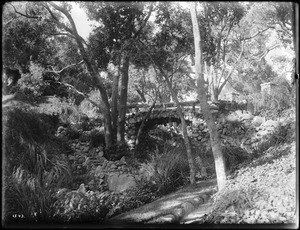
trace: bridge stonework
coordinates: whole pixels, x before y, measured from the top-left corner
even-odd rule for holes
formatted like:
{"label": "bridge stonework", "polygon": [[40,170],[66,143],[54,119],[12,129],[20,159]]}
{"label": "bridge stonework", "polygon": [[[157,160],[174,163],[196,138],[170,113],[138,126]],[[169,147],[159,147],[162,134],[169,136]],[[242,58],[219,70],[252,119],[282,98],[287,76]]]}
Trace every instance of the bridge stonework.
{"label": "bridge stonework", "polygon": [[[208,132],[200,106],[193,104],[192,105],[188,104],[186,107],[186,105],[182,106],[184,116],[188,126],[188,134],[191,140],[192,144],[198,146],[207,141],[209,137]],[[227,123],[225,117],[231,112],[239,110],[243,113],[247,112],[246,109],[248,105],[242,104],[237,104],[236,102],[220,101],[217,103],[210,103],[210,107],[211,111],[217,122],[217,126],[219,131],[221,135],[226,135],[229,131],[232,132],[232,130],[229,126],[231,125]],[[145,124],[143,131],[151,130],[153,128],[157,125],[162,124],[170,124],[174,126],[180,126],[181,122],[180,118],[178,115],[176,107],[172,107],[156,106],[159,108],[154,108],[151,113],[149,117],[146,119]],[[147,110],[141,111],[137,111],[137,107],[133,109],[138,112],[128,113],[125,126],[127,143],[133,148],[136,140],[138,130],[144,118],[148,112]]]}

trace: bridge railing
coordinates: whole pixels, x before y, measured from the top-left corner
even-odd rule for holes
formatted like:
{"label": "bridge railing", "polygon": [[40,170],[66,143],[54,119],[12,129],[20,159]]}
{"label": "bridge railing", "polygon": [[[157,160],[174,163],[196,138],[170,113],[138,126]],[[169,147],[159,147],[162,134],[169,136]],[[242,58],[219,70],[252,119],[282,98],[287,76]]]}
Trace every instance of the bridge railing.
{"label": "bridge railing", "polygon": [[[175,102],[168,102],[166,103],[155,104],[154,109],[173,109],[177,107]],[[127,106],[128,112],[130,112],[130,110],[136,110],[138,111],[140,109],[146,109],[150,107],[148,104],[130,104],[128,105]],[[198,104],[199,106],[199,102],[198,100],[195,100],[191,101],[180,102],[181,107],[192,107],[194,110]]]}
{"label": "bridge railing", "polygon": [[[211,109],[219,109],[220,107],[228,105],[228,107],[233,108],[234,110],[236,104],[236,108],[241,107],[239,108],[247,107],[246,104],[241,105],[240,103],[229,101],[225,101],[219,100],[221,101],[214,102],[210,101],[208,102],[209,104]],[[185,109],[189,108],[190,109],[195,113],[196,109],[200,108],[200,102],[197,100],[193,100],[191,101],[180,102],[180,105]],[[137,112],[141,110],[139,109],[143,109],[147,110],[150,106],[146,104],[131,104],[127,106],[127,111],[128,113]],[[158,104],[154,106],[154,110],[157,109],[161,109],[172,110],[177,108],[175,107],[177,107],[175,102],[167,102],[169,103],[164,103]]]}

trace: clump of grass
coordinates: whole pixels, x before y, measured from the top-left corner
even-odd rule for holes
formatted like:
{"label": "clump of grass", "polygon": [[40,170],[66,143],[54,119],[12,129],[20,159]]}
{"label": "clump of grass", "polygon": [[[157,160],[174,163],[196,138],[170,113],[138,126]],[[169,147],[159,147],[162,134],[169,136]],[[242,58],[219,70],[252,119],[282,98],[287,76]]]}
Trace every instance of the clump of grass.
{"label": "clump of grass", "polygon": [[157,187],[157,191],[161,194],[165,194],[173,191],[180,186],[188,182],[189,169],[184,148],[182,146],[174,148],[165,145],[162,152],[157,148],[151,156],[150,154],[150,159],[145,163],[140,164],[142,169],[146,171],[149,176],[149,180],[153,181]]}
{"label": "clump of grass", "polygon": [[6,195],[5,204],[5,213],[7,220],[16,221],[13,215],[19,215],[21,220],[37,222],[44,221],[51,216],[52,193],[54,189],[62,185],[67,186],[71,183],[72,177],[70,167],[66,155],[70,153],[71,149],[66,141],[55,137],[54,133],[58,125],[54,117],[50,115],[40,114],[29,110],[25,111],[18,108],[5,110],[3,115],[4,135],[4,176],[5,180],[4,191]]}

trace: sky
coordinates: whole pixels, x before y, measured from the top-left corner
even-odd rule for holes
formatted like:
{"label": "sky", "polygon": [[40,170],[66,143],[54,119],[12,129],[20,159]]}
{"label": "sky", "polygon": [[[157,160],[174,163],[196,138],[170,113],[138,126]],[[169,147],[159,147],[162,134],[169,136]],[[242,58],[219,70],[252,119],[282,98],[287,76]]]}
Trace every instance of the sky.
{"label": "sky", "polygon": [[87,38],[92,29],[91,23],[88,19],[85,12],[84,11],[79,5],[74,2],[69,2],[71,3],[73,8],[72,9],[71,14],[76,25],[79,35],[83,37],[85,39]]}

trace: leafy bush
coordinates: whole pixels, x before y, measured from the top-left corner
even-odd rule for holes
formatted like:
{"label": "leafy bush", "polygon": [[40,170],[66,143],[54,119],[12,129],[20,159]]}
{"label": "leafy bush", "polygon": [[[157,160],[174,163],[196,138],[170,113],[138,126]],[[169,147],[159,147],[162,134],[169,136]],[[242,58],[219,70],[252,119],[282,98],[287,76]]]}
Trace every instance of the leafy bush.
{"label": "leafy bush", "polygon": [[43,68],[37,64],[30,62],[29,69],[29,73],[22,73],[21,77],[18,81],[17,85],[16,85],[14,90],[17,92],[17,97],[23,101],[31,102],[35,102],[42,96],[43,92],[48,85],[43,79],[43,75],[42,75],[44,68]]}
{"label": "leafy bush", "polygon": [[105,218],[109,210],[111,197],[108,192],[91,191],[85,192],[72,191],[68,191],[65,189],[57,192],[56,196],[57,200],[54,204],[54,209],[56,210],[54,216],[56,220],[60,222],[71,223],[101,223]]}
{"label": "leafy bush", "polygon": [[137,208],[143,205],[151,202],[155,200],[159,195],[157,191],[157,186],[144,178],[138,178],[140,179],[136,179],[136,187],[132,187],[127,190],[126,189],[126,194],[124,194],[122,199],[117,198],[110,203],[110,208],[109,217],[111,217],[131,210],[135,208]]}
{"label": "leafy bush", "polygon": [[26,170],[37,175],[40,170],[48,170],[52,167],[51,160],[56,155],[61,155],[70,153],[72,151],[66,142],[54,136],[54,133],[56,129],[56,120],[58,118],[53,116],[26,111],[17,108],[15,109],[11,109],[5,110],[3,114],[4,134],[4,144],[6,167],[8,174],[12,173],[13,169],[21,166]]}
{"label": "leafy bush", "polygon": [[229,171],[234,170],[237,165],[251,158],[250,157],[250,156],[246,151],[239,147],[235,146],[224,146],[223,149],[224,156],[226,169]]}

